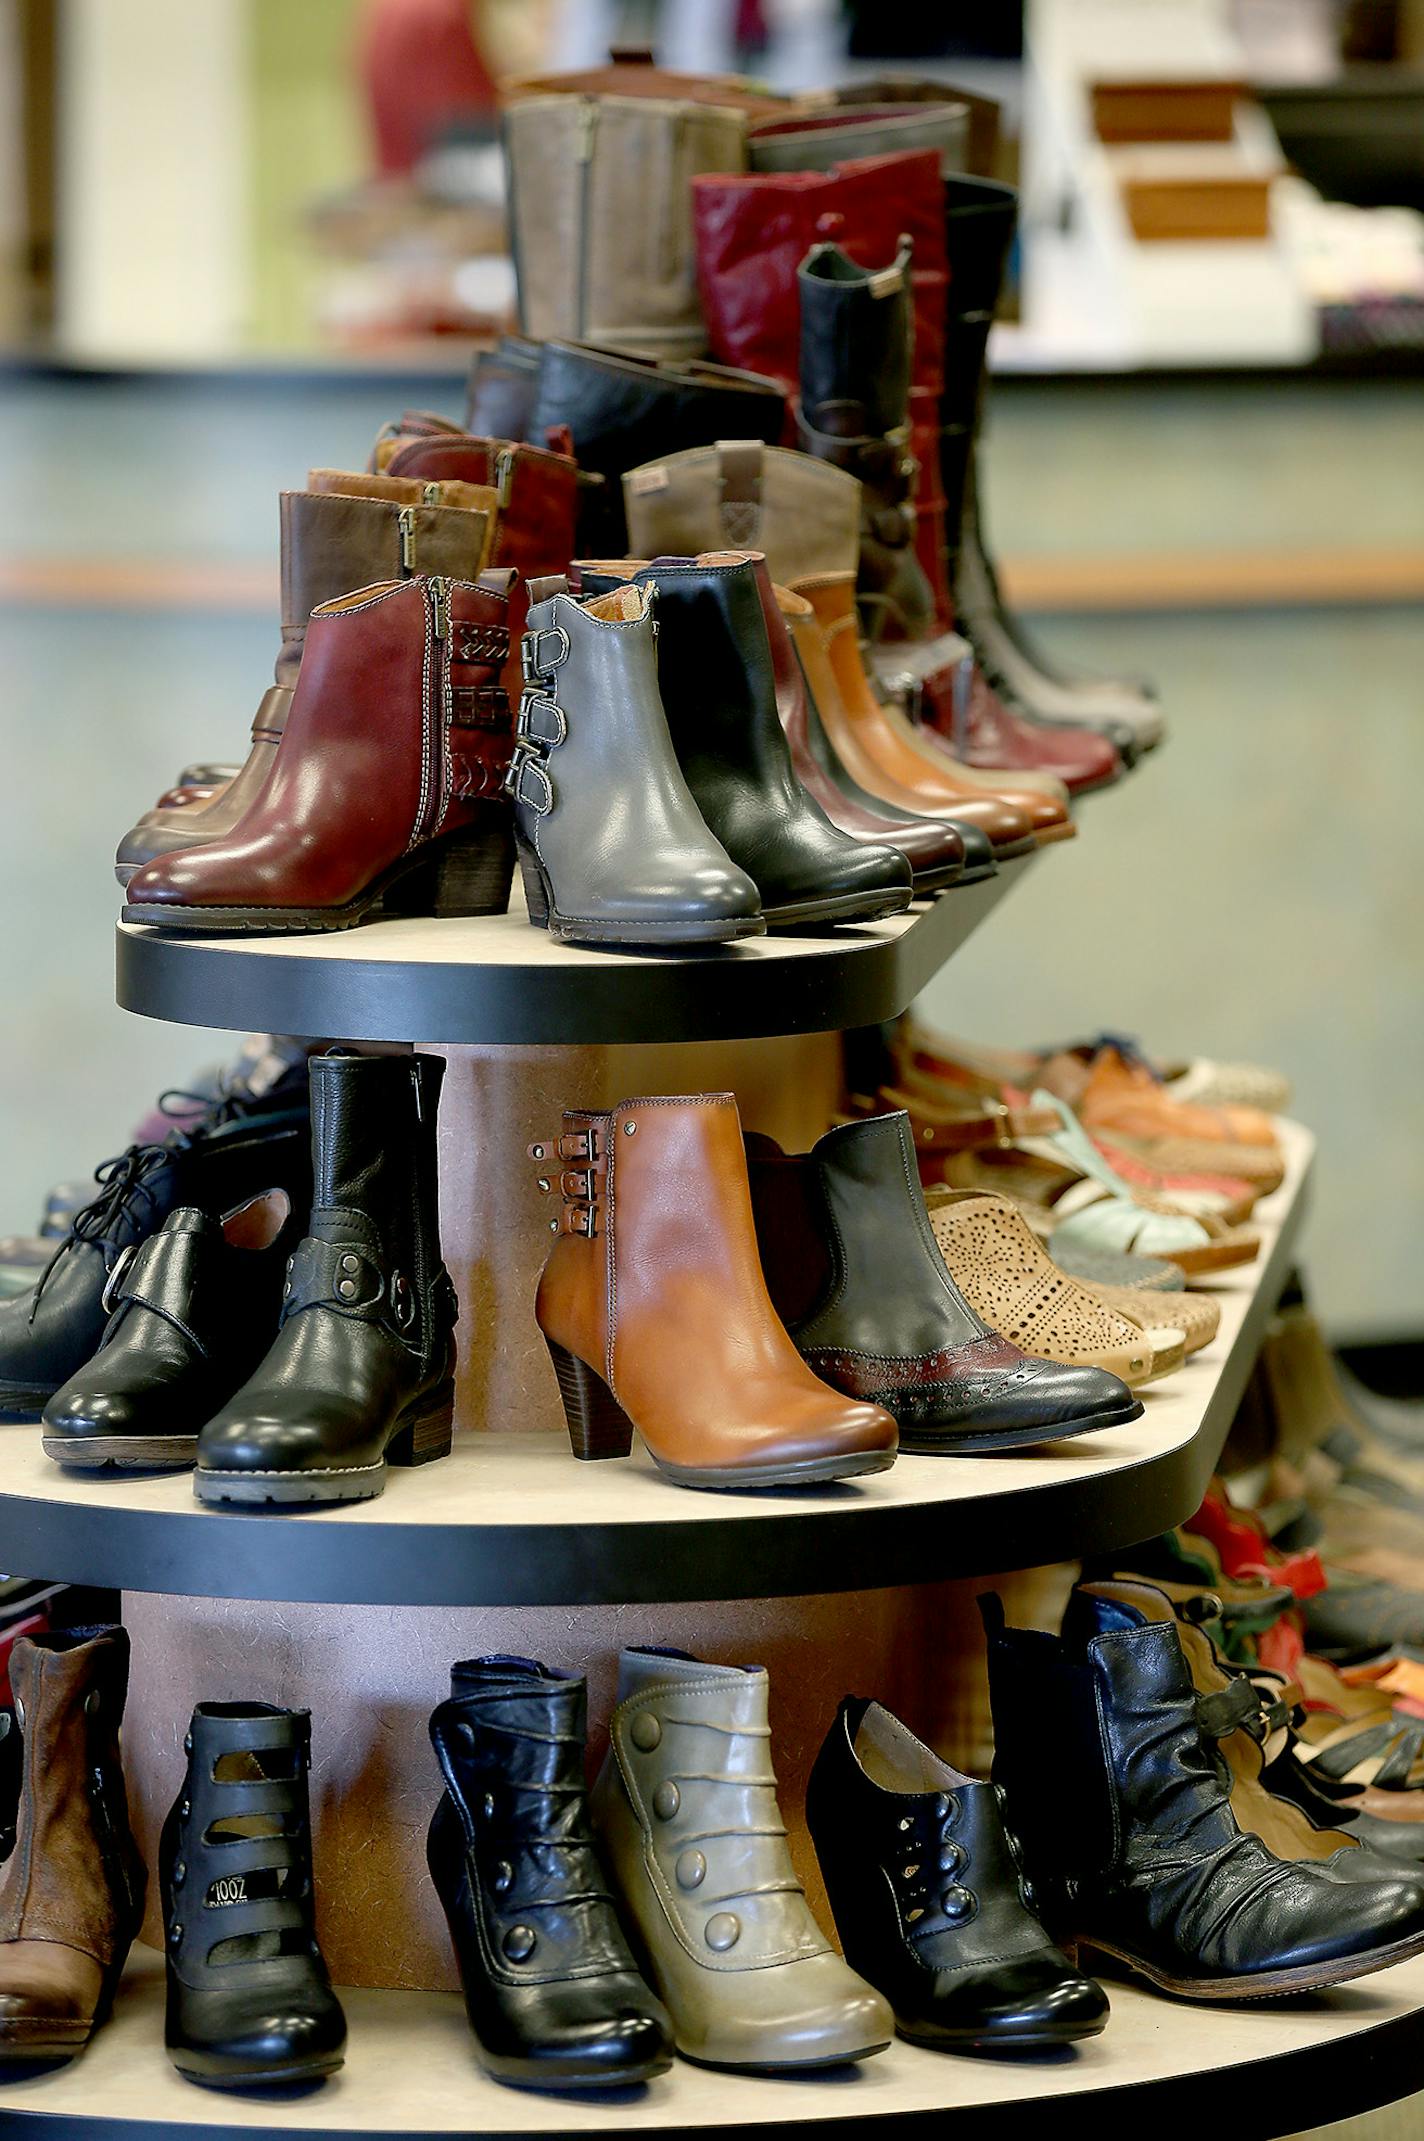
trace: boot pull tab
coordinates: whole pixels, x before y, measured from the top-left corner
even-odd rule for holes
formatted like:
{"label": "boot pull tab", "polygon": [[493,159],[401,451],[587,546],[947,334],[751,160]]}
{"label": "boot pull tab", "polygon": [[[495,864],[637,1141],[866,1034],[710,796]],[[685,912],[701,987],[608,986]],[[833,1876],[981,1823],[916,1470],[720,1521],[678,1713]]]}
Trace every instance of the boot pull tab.
{"label": "boot pull tab", "polygon": [[413,1058],[409,1067],[412,1080],[413,1094],[416,1121],[422,1124],[424,1120],[423,1098],[418,1064]]}

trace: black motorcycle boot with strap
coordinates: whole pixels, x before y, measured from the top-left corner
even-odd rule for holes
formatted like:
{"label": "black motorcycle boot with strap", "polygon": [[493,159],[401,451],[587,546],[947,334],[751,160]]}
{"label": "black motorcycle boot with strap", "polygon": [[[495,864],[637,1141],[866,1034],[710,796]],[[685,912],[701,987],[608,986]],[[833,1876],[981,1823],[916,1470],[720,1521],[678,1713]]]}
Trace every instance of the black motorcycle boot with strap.
{"label": "black motorcycle boot with strap", "polygon": [[481,2067],[495,2079],[527,2087],[624,2086],[656,2076],[672,2064],[671,2020],[639,1974],[620,1927],[612,1893],[593,1840],[585,1775],[587,1692],[584,1680],[526,1659],[493,1656],[454,1665],[451,1696],[434,1711],[428,1729],[446,1784],[429,1829],[427,1853],[431,1876],[447,1917]]}
{"label": "black motorcycle boot with strap", "polygon": [[311,1059],[313,1199],[310,1225],[290,1264],[278,1333],[262,1364],[200,1433],[194,1491],[203,1502],[294,1505],[370,1498],[383,1490],[388,1464],[418,1464],[449,1454],[452,1436],[455,1294],[440,1253],[435,1121],[445,1064],[435,1056],[332,1053]]}
{"label": "black motorcycle boot with strap", "polygon": [[77,1213],[34,1288],[0,1305],[0,1418],[37,1419],[59,1388],[97,1352],[128,1263],[174,1208],[185,1204],[216,1216],[272,1189],[283,1189],[299,1210],[310,1201],[310,1140],[306,1063],[286,1067],[266,1089],[229,1091],[157,1142],[140,1143],[96,1169],[97,1195]]}
{"label": "black motorcycle boot with strap", "polygon": [[910,448],[909,401],[914,335],[908,239],[902,239],[895,262],[876,271],[859,266],[834,242],[817,243],[802,262],[796,275],[801,312],[799,438],[802,449],[853,474],[861,484],[862,511],[857,593],[867,637],[878,639],[890,626],[895,636],[920,640],[934,629],[934,596],[916,553],[915,489],[917,466]]}
{"label": "black motorcycle boot with strap", "polygon": [[1324,1987],[1369,1974],[1424,1950],[1424,1881],[1409,1874],[1351,1880],[1329,1864],[1281,1859],[1258,1835],[1243,1830],[1231,1806],[1232,1773],[1217,1743],[1216,1697],[1198,1694],[1175,1618],[1150,1619],[1138,1602],[1104,1595],[1083,1602],[1066,1637],[1006,1627],[1001,1602],[991,1594],[979,1602],[986,1629],[995,1744],[994,1779],[1006,1789],[1008,1819],[1018,1833],[1049,1929],[1086,1965],[1097,1957],[1115,1962],[1175,1996],[1204,2000],[1249,2000]]}

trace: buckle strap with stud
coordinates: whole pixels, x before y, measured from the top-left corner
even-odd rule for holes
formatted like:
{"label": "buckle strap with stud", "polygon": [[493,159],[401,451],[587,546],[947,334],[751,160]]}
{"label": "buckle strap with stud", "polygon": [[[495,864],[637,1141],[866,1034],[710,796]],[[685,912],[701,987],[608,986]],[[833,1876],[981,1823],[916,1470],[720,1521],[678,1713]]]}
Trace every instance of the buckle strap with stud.
{"label": "buckle strap with stud", "polygon": [[562,626],[526,629],[521,642],[521,671],[526,682],[531,683],[555,670],[567,659],[571,649],[569,635]]}

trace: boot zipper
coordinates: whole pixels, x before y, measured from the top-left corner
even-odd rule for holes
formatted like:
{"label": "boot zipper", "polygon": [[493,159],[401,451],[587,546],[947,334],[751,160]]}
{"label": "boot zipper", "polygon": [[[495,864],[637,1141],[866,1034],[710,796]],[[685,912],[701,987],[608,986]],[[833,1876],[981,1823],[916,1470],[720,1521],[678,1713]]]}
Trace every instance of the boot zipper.
{"label": "boot zipper", "polygon": [[502,447],[495,457],[495,482],[497,507],[502,511],[509,505],[515,468],[516,455],[514,447]]}
{"label": "boot zipper", "polygon": [[443,641],[448,636],[449,624],[449,580],[440,576],[432,576],[428,582],[431,598],[433,618],[433,633],[437,642]]}
{"label": "boot zipper", "polygon": [[576,335],[581,339],[587,330],[588,288],[588,257],[592,159],[600,109],[595,98],[583,98],[579,102],[576,155],[579,169],[576,239]]}
{"label": "boot zipper", "polygon": [[424,484],[422,493],[423,501],[427,506],[436,506],[440,504],[441,498],[441,484],[437,481],[429,481]]}
{"label": "boot zipper", "polygon": [[414,573],[416,561],[416,540],[415,509],[409,505],[400,507],[398,514],[398,523],[401,569],[404,574]]}

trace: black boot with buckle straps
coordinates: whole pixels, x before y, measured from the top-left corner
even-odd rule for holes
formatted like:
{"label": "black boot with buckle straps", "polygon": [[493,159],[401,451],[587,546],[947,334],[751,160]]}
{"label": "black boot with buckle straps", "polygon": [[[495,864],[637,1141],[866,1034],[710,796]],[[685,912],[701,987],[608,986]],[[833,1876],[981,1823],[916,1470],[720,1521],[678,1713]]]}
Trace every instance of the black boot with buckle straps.
{"label": "black boot with buckle straps", "polygon": [[620,1926],[611,1891],[594,1843],[584,1769],[587,1698],[585,1681],[530,1660],[495,1655],[454,1666],[451,1697],[434,1711],[428,1727],[446,1786],[431,1823],[426,1854],[449,1925],[480,2065],[495,2079],[519,2085],[557,2088],[630,2085],[658,2075],[672,2064],[670,2017],[639,1974]]}
{"label": "black boot with buckle straps", "polygon": [[1004,1823],[1001,1789],[953,1770],[878,1702],[852,1697],[844,1699],[807,1782],[807,1819],[846,1961],[891,2001],[899,2034],[909,2041],[956,2051],[1020,2050],[1069,2042],[1101,2032],[1109,2013],[1105,1994],[1054,1945],[1038,1917],[1018,1841]]}
{"label": "black boot with buckle straps", "polygon": [[679,765],[659,692],[653,589],[623,585],[587,601],[574,600],[561,580],[534,583],[522,651],[525,678],[509,786],[515,805],[516,838],[530,920],[563,941],[645,947],[725,942],[765,932],[758,888],[709,830]]}
{"label": "black boot with buckle straps", "polygon": [[296,1211],[288,1194],[275,1189],[218,1218],[182,1206],[135,1252],[126,1250],[105,1291],[113,1310],[96,1355],[63,1385],[44,1409],[43,1450],[60,1464],[79,1468],[184,1467],[195,1462],[199,1426],[237,1389],[262,1357],[278,1324],[285,1262],[306,1222],[306,1208]]}
{"label": "black boot with buckle straps", "polygon": [[412,1465],[450,1454],[452,1436],[455,1294],[439,1253],[436,1117],[444,1063],[431,1055],[370,1056],[333,1052],[311,1059],[314,1201],[309,1229],[290,1263],[278,1333],[262,1364],[200,1433],[195,1491],[205,1502],[297,1504],[370,1498],[383,1490],[388,1463]]}
{"label": "black boot with buckle straps", "polygon": [[934,596],[916,551],[915,489],[918,467],[909,445],[909,399],[913,345],[909,239],[902,237],[895,261],[875,272],[858,265],[834,242],[815,244],[796,274],[801,316],[799,435],[804,450],[853,474],[861,485],[861,531],[857,591],[867,634],[876,639],[891,624],[899,637],[924,638],[934,627]]}
{"label": "black boot with buckle straps", "polygon": [[167,1945],[166,2047],[173,2064],[187,2079],[210,2086],[241,2087],[315,2080],[343,2065],[346,2026],[315,1936],[309,1807],[310,1715],[255,1702],[199,1703],[183,1745],[189,1761],[182,1789],[164,1824],[160,1847],[160,1890]]}
{"label": "black boot with buckle straps", "polygon": [[287,1067],[259,1092],[245,1087],[221,1094],[196,1118],[179,1119],[164,1141],[139,1143],[96,1169],[96,1194],[74,1217],[33,1289],[0,1305],[0,1417],[38,1417],[56,1393],[98,1350],[133,1253],[182,1204],[216,1215],[278,1187],[301,1209],[310,1199],[310,1138],[305,1060]]}

